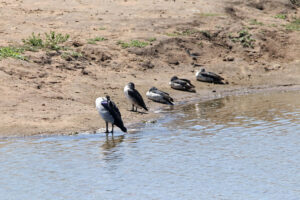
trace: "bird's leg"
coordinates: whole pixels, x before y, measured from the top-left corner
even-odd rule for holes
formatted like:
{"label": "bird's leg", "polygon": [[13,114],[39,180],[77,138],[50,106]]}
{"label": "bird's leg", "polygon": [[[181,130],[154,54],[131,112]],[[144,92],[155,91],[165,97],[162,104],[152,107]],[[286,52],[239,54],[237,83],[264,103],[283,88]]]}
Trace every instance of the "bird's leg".
{"label": "bird's leg", "polygon": [[112,124],[112,131],[111,132],[113,136],[114,127],[114,124]]}
{"label": "bird's leg", "polygon": [[105,133],[108,134],[109,133],[108,128],[108,122],[106,122],[106,129]]}
{"label": "bird's leg", "polygon": [[134,104],[132,104],[132,108],[133,109],[129,110],[134,112]]}
{"label": "bird's leg", "polygon": [[136,106],[135,112],[137,112],[137,108]]}

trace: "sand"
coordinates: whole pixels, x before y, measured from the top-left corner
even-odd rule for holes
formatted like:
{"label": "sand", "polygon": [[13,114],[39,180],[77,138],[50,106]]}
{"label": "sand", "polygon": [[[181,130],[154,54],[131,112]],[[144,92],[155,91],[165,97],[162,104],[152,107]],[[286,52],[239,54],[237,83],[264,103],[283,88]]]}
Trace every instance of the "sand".
{"label": "sand", "polygon": [[[265,1],[253,1],[224,0],[206,1],[135,0],[115,1],[70,0],[60,1],[9,0],[0,2],[0,46],[15,46],[22,45],[22,39],[28,38],[33,32],[43,34],[51,31],[71,35],[65,45],[72,51],[80,53],[80,57],[64,57],[64,51],[53,51],[41,49],[37,52],[26,51],[24,55],[29,59],[27,61],[8,58],[0,60],[0,92],[1,96],[0,107],[0,136],[26,136],[40,134],[67,134],[86,131],[93,132],[105,127],[104,122],[98,115],[94,104],[95,98],[108,94],[119,107],[126,126],[160,116],[154,112],[163,105],[146,100],[146,91],[153,86],[170,93],[177,104],[197,99],[202,100],[222,97],[220,96],[275,90],[299,89],[300,81],[300,31],[286,29],[294,18],[299,18],[299,10],[288,1],[281,0]],[[131,108],[124,95],[123,89],[128,82],[134,82],[137,88],[143,96],[150,110],[147,115],[127,111]],[[202,67],[219,74],[224,77],[228,84],[218,85],[195,81],[195,73]],[[190,79],[196,87],[196,94],[172,90],[167,83],[173,75]],[[132,40],[147,41],[148,45],[141,48],[136,47],[122,48],[118,41],[130,42]],[[240,33],[244,29],[251,35],[251,48],[241,41]],[[105,40],[89,44],[88,39],[104,36]],[[280,15],[286,15],[286,20],[274,16]]]}

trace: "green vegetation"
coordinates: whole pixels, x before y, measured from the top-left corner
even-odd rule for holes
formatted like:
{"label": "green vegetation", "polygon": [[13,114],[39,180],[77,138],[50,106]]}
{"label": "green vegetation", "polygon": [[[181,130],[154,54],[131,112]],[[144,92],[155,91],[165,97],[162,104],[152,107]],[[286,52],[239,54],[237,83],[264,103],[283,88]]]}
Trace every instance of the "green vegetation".
{"label": "green vegetation", "polygon": [[297,18],[295,19],[291,22],[289,24],[285,25],[286,29],[289,30],[300,31],[300,18]]}
{"label": "green vegetation", "polygon": [[52,50],[59,50],[63,48],[63,46],[58,45],[61,44],[65,42],[69,39],[69,35],[68,34],[64,35],[60,34],[62,33],[57,34],[53,31],[51,31],[50,34],[46,33],[45,34],[46,38],[45,40],[44,47]]}
{"label": "green vegetation", "polygon": [[149,43],[144,41],[135,40],[131,40],[129,43],[122,41],[118,41],[117,43],[119,46],[120,44],[122,48],[136,47],[140,48],[147,47],[145,46],[149,45]]}
{"label": "green vegetation", "polygon": [[59,50],[64,49],[64,46],[60,46],[69,39],[69,34],[63,35],[61,33],[57,34],[53,31],[50,31],[50,33],[45,33],[45,37],[43,39],[40,34],[35,35],[35,33],[32,33],[32,34],[29,38],[25,39],[22,40],[24,44],[24,48],[27,50],[32,51],[36,51],[39,49],[43,48],[53,50]]}
{"label": "green vegetation", "polygon": [[77,58],[84,56],[79,52],[73,51],[70,52],[66,52],[62,53],[61,57],[66,60],[70,59],[70,57],[78,59]]}
{"label": "green vegetation", "polygon": [[278,14],[274,17],[280,19],[286,19],[287,17],[287,15],[285,14]]}
{"label": "green vegetation", "polygon": [[88,40],[88,44],[97,44],[95,43],[99,41],[103,41],[108,40],[106,38],[102,37],[97,37],[89,39]]}
{"label": "green vegetation", "polygon": [[104,27],[100,27],[99,30],[106,30],[106,28]]}
{"label": "green vegetation", "polygon": [[23,48],[9,47],[0,47],[0,61],[3,57],[4,58],[10,57],[23,60],[28,60],[22,55],[21,55],[24,51],[24,49]]}
{"label": "green vegetation", "polygon": [[149,42],[153,42],[157,40],[155,37],[150,37],[152,38],[148,38],[148,40]]}
{"label": "green vegetation", "polygon": [[234,37],[230,34],[229,37],[233,42],[240,42],[241,45],[245,48],[254,48],[254,45],[255,39],[253,39],[251,34],[249,33],[247,29],[244,29],[239,32],[238,31],[238,36]]}
{"label": "green vegetation", "polygon": [[254,19],[250,21],[250,24],[253,25],[261,25],[259,26],[265,25],[263,23],[258,21],[255,19]]}
{"label": "green vegetation", "polygon": [[179,31],[181,32],[176,31],[172,33],[166,33],[166,35],[172,37],[185,36],[189,36],[193,34],[200,32],[196,30],[192,30],[188,29],[187,30]]}

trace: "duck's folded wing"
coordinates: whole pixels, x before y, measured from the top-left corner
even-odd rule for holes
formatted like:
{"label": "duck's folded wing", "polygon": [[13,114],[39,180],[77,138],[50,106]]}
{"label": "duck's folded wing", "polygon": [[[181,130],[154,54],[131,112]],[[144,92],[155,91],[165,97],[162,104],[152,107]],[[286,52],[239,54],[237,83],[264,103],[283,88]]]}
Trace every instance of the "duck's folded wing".
{"label": "duck's folded wing", "polygon": [[136,90],[130,90],[129,89],[128,94],[136,100],[136,103],[140,104],[140,106],[142,106],[146,111],[147,109],[147,108],[142,97],[138,91]]}
{"label": "duck's folded wing", "polygon": [[211,78],[220,80],[224,80],[224,78],[212,72],[202,72],[201,74],[202,76]]}
{"label": "duck's folded wing", "polygon": [[110,106],[110,109],[118,115],[121,116],[121,114],[118,108],[114,102],[110,101],[109,108]]}
{"label": "duck's folded wing", "polygon": [[190,80],[186,79],[180,79],[186,82],[192,87],[194,88],[195,86],[192,84]]}

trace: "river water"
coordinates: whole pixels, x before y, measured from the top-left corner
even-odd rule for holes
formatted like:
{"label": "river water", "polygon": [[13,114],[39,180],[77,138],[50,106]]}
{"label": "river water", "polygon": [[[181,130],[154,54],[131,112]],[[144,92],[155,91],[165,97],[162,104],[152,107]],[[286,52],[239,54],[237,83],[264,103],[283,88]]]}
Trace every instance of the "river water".
{"label": "river water", "polygon": [[171,110],[163,110],[165,117],[156,123],[149,123],[141,125],[136,130],[124,135],[118,129],[114,137],[106,138],[104,134],[82,134],[70,136],[31,137],[23,138],[0,138],[0,200],[95,200],[108,199],[112,200],[131,199],[184,200],[207,199],[249,199],[296,200],[300,199],[300,92],[283,93],[257,94],[235,97],[229,97],[188,105],[178,106]]}

